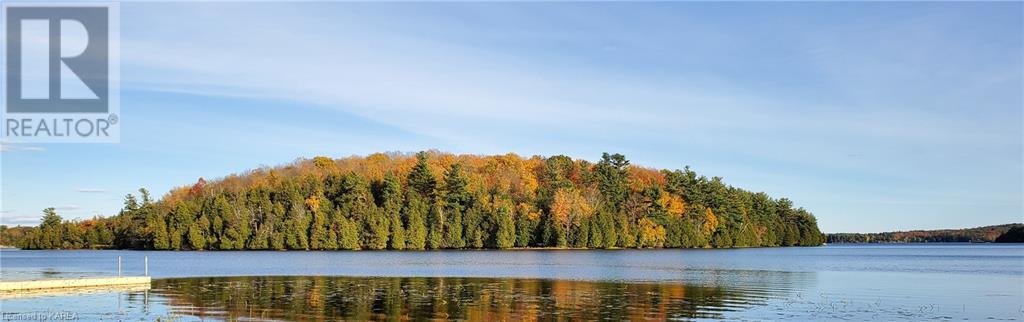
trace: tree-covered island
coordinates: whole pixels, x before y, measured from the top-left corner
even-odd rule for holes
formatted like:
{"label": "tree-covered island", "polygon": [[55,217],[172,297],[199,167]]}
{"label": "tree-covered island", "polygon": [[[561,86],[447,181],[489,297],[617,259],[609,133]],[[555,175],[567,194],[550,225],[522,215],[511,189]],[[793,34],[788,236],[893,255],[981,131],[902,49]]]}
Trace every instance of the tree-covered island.
{"label": "tree-covered island", "polygon": [[727,185],[718,177],[699,176],[687,167],[682,170],[657,170],[633,165],[622,155],[605,153],[597,163],[561,156],[524,158],[514,154],[488,156],[457,155],[433,151],[414,154],[378,153],[364,157],[300,159],[285,166],[258,169],[210,181],[200,179],[194,184],[174,189],[157,201],[143,188],[138,196],[126,195],[123,209],[115,216],[65,222],[52,208],[45,210],[40,226],[7,228],[0,234],[1,243],[28,249],[106,248],[172,250],[399,250],[551,247],[564,248],[716,248],[776,246],[818,246],[825,241],[813,215],[784,198],[776,198]]}

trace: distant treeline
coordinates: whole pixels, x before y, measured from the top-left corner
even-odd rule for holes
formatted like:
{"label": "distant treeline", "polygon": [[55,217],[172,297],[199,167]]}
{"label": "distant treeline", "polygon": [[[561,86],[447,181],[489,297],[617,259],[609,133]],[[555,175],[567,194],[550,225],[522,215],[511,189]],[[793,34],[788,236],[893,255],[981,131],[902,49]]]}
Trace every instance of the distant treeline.
{"label": "distant treeline", "polygon": [[192,185],[174,189],[155,202],[146,190],[126,197],[122,211],[114,217],[65,222],[51,209],[46,209],[40,227],[4,229],[2,243],[28,249],[93,248],[180,250],[271,250],[442,249],[536,247],[605,248],[815,246],[825,242],[813,215],[784,198],[778,199],[726,185],[720,178],[699,176],[689,169],[669,171],[632,166],[622,155],[605,153],[597,164],[564,156],[522,158],[513,154],[490,156],[458,155],[436,152],[421,152],[414,155],[394,153],[336,159],[317,157],[274,168],[263,168],[209,182],[202,179]]}
{"label": "distant treeline", "polygon": [[1000,225],[961,229],[931,230],[922,230],[895,232],[871,233],[833,233],[825,235],[828,243],[904,243],[927,242],[1024,242],[1024,224],[1005,224]]}

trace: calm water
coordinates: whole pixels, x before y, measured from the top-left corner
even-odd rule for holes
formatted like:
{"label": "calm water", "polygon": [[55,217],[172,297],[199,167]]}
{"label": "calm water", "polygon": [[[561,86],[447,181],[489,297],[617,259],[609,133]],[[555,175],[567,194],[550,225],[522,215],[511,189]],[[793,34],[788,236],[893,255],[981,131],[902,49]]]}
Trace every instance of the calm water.
{"label": "calm water", "polygon": [[614,320],[662,319],[819,320],[825,319],[870,320],[1020,320],[1024,319],[1024,245],[960,244],[925,245],[844,245],[809,248],[782,248],[715,250],[513,251],[365,252],[148,252],[126,251],[0,251],[0,271],[4,280],[105,275],[116,274],[116,257],[123,257],[125,274],[141,275],[144,255],[149,257],[150,274],[156,278],[150,290],[126,290],[68,295],[25,295],[0,299],[0,308],[7,318],[70,312],[80,319],[150,320],[172,316],[183,320],[244,318],[302,320],[339,318],[360,320],[444,318],[502,320],[605,319]]}

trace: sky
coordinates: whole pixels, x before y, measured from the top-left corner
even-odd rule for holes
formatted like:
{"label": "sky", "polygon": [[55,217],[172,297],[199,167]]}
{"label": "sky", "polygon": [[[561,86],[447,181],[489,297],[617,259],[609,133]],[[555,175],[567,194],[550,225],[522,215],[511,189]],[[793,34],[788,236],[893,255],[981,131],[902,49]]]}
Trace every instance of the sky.
{"label": "sky", "polygon": [[121,136],[117,144],[3,144],[0,159],[0,224],[35,226],[47,206],[69,219],[117,214],[125,195],[143,186],[158,197],[175,187],[259,167],[285,164],[301,157],[366,155],[374,152],[437,149],[454,153],[544,155],[562,154],[594,161],[604,152],[623,153],[633,164],[676,170],[688,165],[702,175],[723,177],[727,184],[790,199],[815,214],[823,232],[860,232],[971,227],[1024,221],[1024,64],[1024,3],[831,3],[809,2],[761,3],[304,3],[128,2],[120,4]]}

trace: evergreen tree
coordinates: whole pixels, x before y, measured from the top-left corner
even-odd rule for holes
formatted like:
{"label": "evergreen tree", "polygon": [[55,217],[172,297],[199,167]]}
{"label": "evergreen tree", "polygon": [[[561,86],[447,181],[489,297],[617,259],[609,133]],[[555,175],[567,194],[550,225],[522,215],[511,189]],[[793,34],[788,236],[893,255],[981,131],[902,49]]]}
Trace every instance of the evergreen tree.
{"label": "evergreen tree", "polygon": [[184,244],[195,217],[194,209],[191,207],[192,203],[183,202],[178,205],[174,209],[170,216],[169,235],[170,248],[172,249],[179,250],[185,248]]}
{"label": "evergreen tree", "polygon": [[169,236],[167,226],[163,219],[155,216],[150,219],[151,224],[150,222],[149,226],[151,230],[153,244],[153,248],[157,250],[166,250],[171,249],[170,239]]}
{"label": "evergreen tree", "polygon": [[341,249],[350,250],[355,250],[360,249],[360,233],[359,224],[349,219],[339,215],[338,223],[340,231],[338,234],[338,244]]}
{"label": "evergreen tree", "polygon": [[338,248],[338,240],[337,231],[331,227],[332,225],[327,213],[322,210],[320,203],[324,201],[322,196],[314,196],[309,198],[306,202],[312,214],[312,221],[309,234],[309,247],[314,250],[334,250]]}
{"label": "evergreen tree", "polygon": [[390,228],[390,219],[381,209],[374,207],[369,207],[365,210],[368,212],[367,225],[367,230],[366,234],[367,238],[364,248],[375,250],[385,249],[388,245]]}
{"label": "evergreen tree", "polygon": [[[474,201],[464,214],[462,220],[464,243],[467,247],[480,248],[484,248],[484,240],[491,240],[488,230],[489,222],[484,222],[484,217],[486,213],[484,207],[476,197]],[[486,216],[492,219],[493,216]]]}
{"label": "evergreen tree", "polygon": [[390,171],[385,177],[381,191],[382,207],[391,228],[390,235],[389,248],[398,250],[405,249],[406,245],[406,231],[403,223],[406,221],[402,219],[403,196],[400,182]]}
{"label": "evergreen tree", "polygon": [[34,247],[29,248],[53,249],[62,248],[63,244],[63,239],[62,218],[56,214],[55,208],[50,207],[43,210],[42,224],[39,227],[39,243]]}
{"label": "evergreen tree", "polygon": [[309,227],[304,207],[300,201],[293,201],[290,207],[286,221],[286,226],[287,230],[285,240],[286,248],[294,250],[304,250],[309,248],[307,231]]}
{"label": "evergreen tree", "polygon": [[598,225],[601,230],[601,236],[603,239],[602,247],[607,248],[613,248],[617,246],[619,239],[615,224],[613,212],[605,207],[603,210],[598,213]]}
{"label": "evergreen tree", "polygon": [[600,190],[606,199],[612,207],[618,207],[625,200],[628,193],[627,182],[628,173],[627,169],[629,162],[623,155],[603,153],[601,160],[596,166],[595,170]]}
{"label": "evergreen tree", "polygon": [[407,179],[410,189],[418,193],[423,197],[429,199],[433,198],[437,182],[435,177],[427,162],[428,160],[428,154],[422,151],[416,154],[417,163],[409,174]]}
{"label": "evergreen tree", "polygon": [[495,244],[497,248],[502,249],[513,247],[516,239],[516,233],[513,218],[513,213],[510,205],[504,204],[497,209],[496,218],[497,229],[495,233],[496,242]]}
{"label": "evergreen tree", "polygon": [[455,164],[445,173],[445,181],[443,191],[443,219],[444,223],[442,227],[443,245],[447,248],[462,248],[466,246],[466,242],[463,238],[463,217],[468,205],[470,201],[470,195],[467,189],[468,181],[463,173],[461,164]]}
{"label": "evergreen tree", "polygon": [[445,219],[444,206],[439,202],[435,202],[430,208],[427,217],[428,232],[427,237],[427,246],[431,249],[438,249],[443,248],[444,226],[446,221]]}
{"label": "evergreen tree", "polygon": [[603,234],[604,230],[603,225],[603,216],[595,215],[588,226],[589,228],[588,237],[585,247],[589,248],[593,248],[597,249],[606,248],[604,243],[605,241]]}
{"label": "evergreen tree", "polygon": [[188,238],[189,245],[192,250],[204,250],[206,246],[206,236],[203,235],[203,231],[200,227],[198,223],[194,222],[189,226],[188,233]]}
{"label": "evergreen tree", "polygon": [[516,229],[516,236],[515,247],[530,247],[535,239],[535,231],[539,221],[530,218],[529,212],[524,210],[520,212],[515,221]]}
{"label": "evergreen tree", "polygon": [[425,222],[429,207],[423,199],[418,193],[410,191],[407,195],[405,206],[403,210],[405,217],[407,229],[406,249],[419,250],[425,249],[427,234],[427,230]]}

